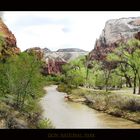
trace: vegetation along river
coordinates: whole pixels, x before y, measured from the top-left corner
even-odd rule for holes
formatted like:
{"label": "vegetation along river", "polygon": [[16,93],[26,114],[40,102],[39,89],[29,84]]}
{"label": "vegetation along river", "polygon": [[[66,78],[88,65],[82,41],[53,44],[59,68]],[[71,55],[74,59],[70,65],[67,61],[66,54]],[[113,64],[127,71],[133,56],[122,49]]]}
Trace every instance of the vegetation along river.
{"label": "vegetation along river", "polygon": [[57,128],[101,128],[140,128],[140,125],[133,122],[125,119],[112,116],[95,110],[90,108],[86,105],[79,103],[72,102],[66,101],[65,100],[66,93],[59,92],[56,90],[57,86],[53,85],[54,86],[46,87],[45,89],[47,93],[42,99],[41,102],[44,112],[43,113],[43,117],[45,118],[49,118],[56,129]]}

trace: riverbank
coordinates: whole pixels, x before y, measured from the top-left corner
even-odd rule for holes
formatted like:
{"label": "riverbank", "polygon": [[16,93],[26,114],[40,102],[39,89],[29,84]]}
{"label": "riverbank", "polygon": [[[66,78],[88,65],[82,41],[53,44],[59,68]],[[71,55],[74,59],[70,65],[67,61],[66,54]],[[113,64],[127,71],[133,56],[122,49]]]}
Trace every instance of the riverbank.
{"label": "riverbank", "polygon": [[122,94],[110,92],[100,91],[96,91],[88,89],[80,89],[82,88],[75,89],[71,89],[66,85],[59,85],[57,89],[61,92],[66,92],[68,95],[70,100],[75,102],[79,102],[83,103],[96,110],[101,111],[108,114],[118,117],[125,118],[125,119],[133,121],[137,123],[140,123],[140,96],[134,95]]}
{"label": "riverbank", "polygon": [[0,129],[25,129],[34,128],[32,129],[38,128],[40,127],[40,123],[42,119],[41,117],[42,111],[42,109],[40,105],[38,104],[39,100],[38,98],[38,100],[34,100],[34,102],[30,102],[30,104],[26,105],[22,110],[18,110],[20,109],[14,107],[13,104],[8,103],[10,102],[2,101],[0,103]]}
{"label": "riverbank", "polygon": [[1,98],[0,107],[0,129],[31,129],[29,128],[35,129],[48,128],[52,128],[51,122],[47,119],[43,119],[42,116],[43,111],[42,107],[39,103],[41,98],[43,98],[46,93],[45,88],[44,90],[42,89],[39,94],[40,94],[40,98],[39,95],[36,99],[28,101],[25,105],[23,109],[19,109],[14,106],[12,99],[14,99],[14,96],[10,96],[6,98]]}

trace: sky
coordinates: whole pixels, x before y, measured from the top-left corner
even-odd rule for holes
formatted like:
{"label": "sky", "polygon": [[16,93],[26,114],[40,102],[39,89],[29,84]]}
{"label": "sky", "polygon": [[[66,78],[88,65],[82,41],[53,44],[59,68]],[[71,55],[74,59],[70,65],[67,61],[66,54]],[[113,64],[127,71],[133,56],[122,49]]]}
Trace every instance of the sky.
{"label": "sky", "polygon": [[33,47],[48,48],[53,51],[55,51],[61,48],[78,48],[83,49],[87,51],[91,51],[94,47],[95,42],[99,37],[102,32],[102,31],[105,26],[105,22],[108,20],[112,19],[116,19],[126,17],[140,17],[140,12],[127,12],[115,11],[117,12],[105,11],[63,11],[23,11],[4,11],[3,14],[3,19],[5,23],[15,36],[17,40],[17,46],[23,51],[29,48]]}

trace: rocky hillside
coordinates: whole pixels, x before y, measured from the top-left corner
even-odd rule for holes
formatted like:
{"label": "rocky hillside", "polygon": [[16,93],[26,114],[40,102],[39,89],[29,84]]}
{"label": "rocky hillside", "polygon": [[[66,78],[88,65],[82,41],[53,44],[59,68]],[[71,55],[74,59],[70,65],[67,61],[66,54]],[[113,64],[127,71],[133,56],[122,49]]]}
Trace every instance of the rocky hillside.
{"label": "rocky hillside", "polygon": [[82,55],[84,55],[88,54],[88,52],[81,49],[75,48],[66,48],[64,49],[59,49],[56,51],[48,52],[50,51],[46,52],[45,53],[45,58],[49,58],[60,59],[63,61],[64,61],[68,62]]}
{"label": "rocky hillside", "polygon": [[35,47],[31,48],[25,51],[28,52],[35,51],[37,54],[45,63],[43,70],[43,74],[47,75],[48,74],[60,74],[62,70],[62,65],[65,64],[71,60],[72,60],[82,55],[85,55],[89,53],[85,51],[77,48],[72,48],[60,49],[56,51],[52,51],[47,48],[44,48],[42,49],[38,47]]}
{"label": "rocky hillside", "polygon": [[62,65],[72,60],[77,58],[78,57],[82,55],[86,55],[88,52],[85,51],[77,48],[67,48],[65,49],[60,49],[56,51],[51,52],[51,51],[44,52],[44,56],[48,66],[47,67],[48,70],[47,70],[49,74],[59,74],[62,70]]}
{"label": "rocky hillside", "polygon": [[12,33],[4,23],[0,17],[0,59],[4,59],[9,56],[14,54],[18,54],[20,53],[20,49],[18,48],[16,43],[16,39],[14,35],[13,33],[12,35]]}
{"label": "rocky hillside", "polygon": [[63,49],[58,49],[57,52],[85,52],[87,51],[77,48],[67,48]]}
{"label": "rocky hillside", "polygon": [[95,46],[93,50],[90,53],[90,59],[96,59],[101,60],[105,59],[107,53],[112,51],[116,46],[117,48],[118,43],[127,41],[127,40],[135,37],[136,38],[140,38],[140,17],[134,17],[136,18],[130,17],[132,18],[128,18],[112,19],[107,21],[103,30],[98,40],[96,40]]}

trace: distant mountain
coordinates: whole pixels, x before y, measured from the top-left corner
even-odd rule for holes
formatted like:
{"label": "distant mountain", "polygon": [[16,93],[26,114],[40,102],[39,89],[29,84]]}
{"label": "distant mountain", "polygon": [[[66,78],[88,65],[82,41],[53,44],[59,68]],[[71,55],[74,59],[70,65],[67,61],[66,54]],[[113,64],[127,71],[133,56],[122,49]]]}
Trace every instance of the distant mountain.
{"label": "distant mountain", "polygon": [[55,52],[85,52],[87,51],[77,48],[67,48],[63,49],[59,49]]}
{"label": "distant mountain", "polygon": [[46,52],[51,52],[51,50],[47,48],[43,48],[43,50],[42,48],[43,52],[48,53]]}
{"label": "distant mountain", "polygon": [[52,51],[48,52],[50,51],[46,52],[47,51],[44,52],[45,58],[49,58],[47,57],[57,59],[58,58],[63,60],[67,62],[68,62],[82,55],[84,55],[88,54],[88,52],[84,50],[76,48],[66,48],[64,49],[59,49],[56,51],[50,52]]}
{"label": "distant mountain", "polygon": [[35,51],[39,57],[40,58],[42,58],[42,52],[43,54],[43,58],[42,60],[46,62],[46,64],[44,68],[44,72],[42,73],[47,74],[57,74],[61,73],[62,69],[62,65],[65,64],[70,61],[77,58],[77,57],[88,54],[89,53],[81,49],[75,48],[71,48],[59,49],[56,51],[51,51],[50,49],[46,48],[42,49],[38,47],[33,47],[35,48],[31,48],[27,50],[26,51],[26,52]]}

